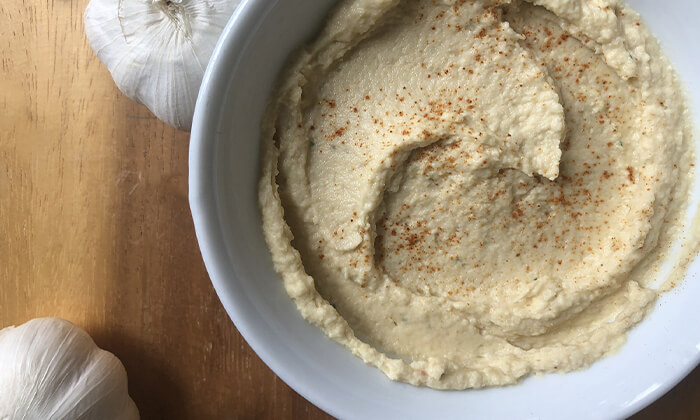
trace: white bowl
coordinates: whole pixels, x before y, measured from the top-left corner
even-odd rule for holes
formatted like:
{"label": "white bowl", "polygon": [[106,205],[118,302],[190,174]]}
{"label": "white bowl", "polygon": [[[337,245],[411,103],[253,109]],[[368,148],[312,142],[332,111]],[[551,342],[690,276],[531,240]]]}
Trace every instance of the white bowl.
{"label": "white bowl", "polygon": [[[700,358],[700,325],[696,308],[700,295],[700,282],[696,281],[700,263],[693,263],[683,284],[659,298],[655,311],[628,335],[628,342],[618,354],[604,359],[584,371],[529,378],[517,386],[465,391],[438,391],[389,381],[380,371],[367,365],[303,320],[283,288],[280,278],[273,269],[263,236],[256,195],[260,119],[278,72],[293,49],[313,37],[335,0],[248,0],[240,6],[225,29],[207,69],[196,106],[190,146],[190,202],[200,249],[215,288],[234,324],[263,361],[292,388],[325,411],[340,418],[519,418],[560,419],[621,418],[631,415],[664,394],[697,365]],[[696,102],[700,101],[700,28],[695,21],[700,14],[700,2],[693,0],[662,2],[655,0],[630,0],[663,44]],[[700,195],[696,184],[693,197]]]}

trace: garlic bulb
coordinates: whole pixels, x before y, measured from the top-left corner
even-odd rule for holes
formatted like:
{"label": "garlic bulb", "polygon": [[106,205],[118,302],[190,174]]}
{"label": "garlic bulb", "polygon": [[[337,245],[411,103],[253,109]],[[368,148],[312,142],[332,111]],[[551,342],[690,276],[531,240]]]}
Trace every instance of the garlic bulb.
{"label": "garlic bulb", "polygon": [[220,34],[240,0],[91,0],[86,9],[84,17],[87,39],[100,60],[106,65],[119,89],[128,97],[146,106],[161,120],[174,127],[185,130],[190,130],[197,95],[206,67]]}
{"label": "garlic bulb", "polygon": [[127,379],[123,365],[114,355],[97,347],[89,335],[81,329],[67,321],[55,318],[38,318],[17,327],[10,327],[0,330],[0,419],[139,419],[137,407],[127,394]]}

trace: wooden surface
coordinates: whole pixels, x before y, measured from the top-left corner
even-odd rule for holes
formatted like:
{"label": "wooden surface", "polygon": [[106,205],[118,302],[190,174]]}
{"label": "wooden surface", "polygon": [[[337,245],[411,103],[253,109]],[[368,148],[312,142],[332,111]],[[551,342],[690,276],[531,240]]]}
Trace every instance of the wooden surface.
{"label": "wooden surface", "polygon": [[[87,1],[54,0],[48,1],[6,0],[0,3],[0,327],[21,323],[38,316],[61,316],[85,328],[100,346],[116,354],[123,361],[129,376],[129,390],[144,419],[205,419],[234,418],[291,419],[328,417],[285,385],[256,356],[235,329],[217,299],[202,262],[194,234],[187,199],[188,134],[171,129],[154,118],[147,109],[128,100],[115,87],[110,76],[92,52],[84,36],[82,14]],[[700,370],[695,371],[669,394],[638,415],[637,419],[700,419]]]}

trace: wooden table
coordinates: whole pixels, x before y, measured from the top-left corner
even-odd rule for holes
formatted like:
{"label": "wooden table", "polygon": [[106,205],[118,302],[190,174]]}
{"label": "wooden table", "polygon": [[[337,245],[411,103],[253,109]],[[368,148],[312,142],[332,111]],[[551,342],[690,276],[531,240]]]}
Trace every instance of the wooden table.
{"label": "wooden table", "polygon": [[[35,317],[54,316],[66,318],[86,329],[100,346],[119,356],[129,374],[129,390],[144,419],[284,418],[325,418],[329,417],[286,386],[259,360],[234,328],[214,293],[200,256],[187,201],[188,134],[174,130],[154,118],[147,109],[128,100],[115,87],[107,70],[96,58],[85,39],[82,16],[87,0],[36,1],[6,0],[0,3],[0,327],[21,323]],[[641,419],[670,418],[700,419],[700,370],[695,371],[670,393],[634,418]]]}

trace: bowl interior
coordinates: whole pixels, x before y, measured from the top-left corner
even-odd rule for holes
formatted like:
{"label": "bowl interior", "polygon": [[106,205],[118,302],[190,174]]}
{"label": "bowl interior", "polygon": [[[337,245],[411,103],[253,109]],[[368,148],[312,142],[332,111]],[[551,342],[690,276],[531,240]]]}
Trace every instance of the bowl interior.
{"label": "bowl interior", "polygon": [[[210,62],[197,103],[192,132],[190,158],[190,200],[201,252],[219,297],[236,326],[259,356],[289,385],[328,413],[344,418],[383,418],[389,414],[406,418],[461,418],[467,414],[479,418],[535,417],[543,418],[606,418],[623,417],[637,411],[667,391],[697,364],[700,352],[700,323],[696,323],[695,303],[700,296],[700,284],[695,281],[700,265],[693,262],[684,283],[660,298],[653,313],[629,334],[628,342],[620,352],[597,363],[587,370],[563,375],[556,374],[530,378],[517,386],[471,391],[438,391],[392,382],[376,369],[368,366],[301,318],[273,268],[262,232],[257,200],[258,152],[261,117],[276,77],[291,52],[321,29],[323,18],[336,0],[297,0],[293,1],[246,1],[235,13],[222,36]],[[634,0],[629,3],[640,12],[664,46],[696,102],[700,97],[700,78],[695,71],[700,63],[700,44],[687,41],[700,38],[694,17],[700,15],[700,3],[690,0],[663,5],[655,0]],[[695,211],[700,190],[696,184],[691,208]]]}

